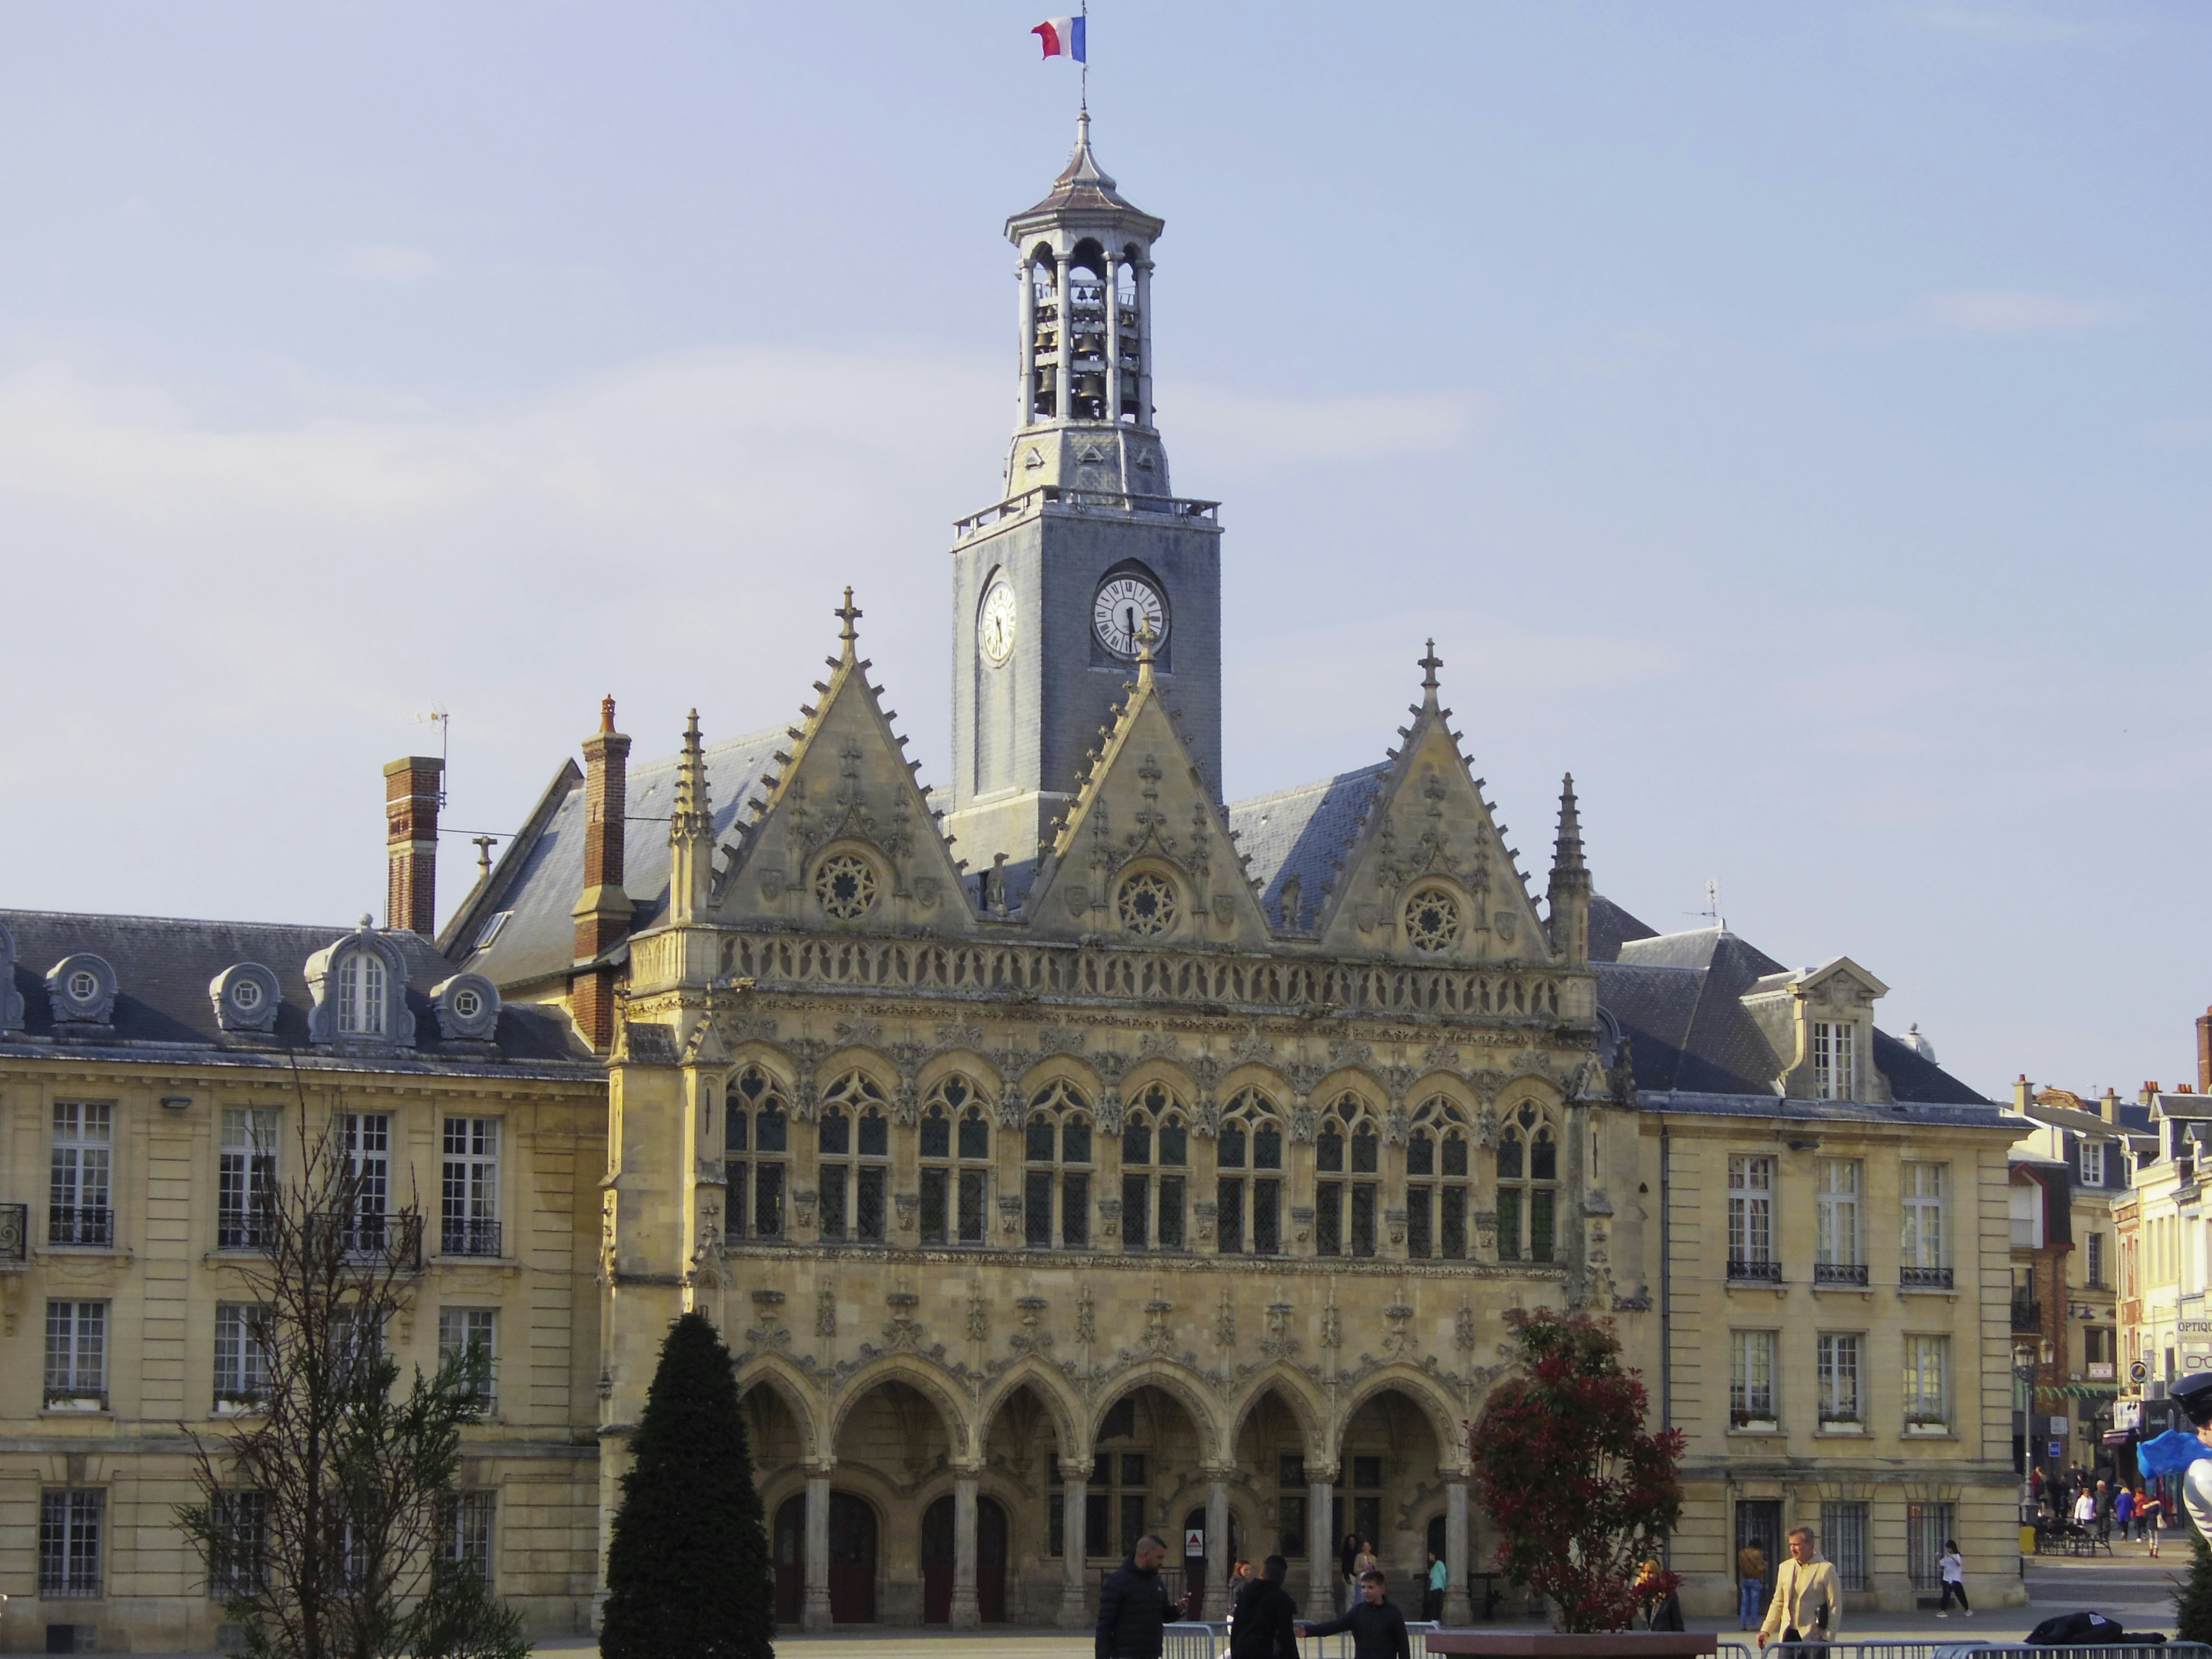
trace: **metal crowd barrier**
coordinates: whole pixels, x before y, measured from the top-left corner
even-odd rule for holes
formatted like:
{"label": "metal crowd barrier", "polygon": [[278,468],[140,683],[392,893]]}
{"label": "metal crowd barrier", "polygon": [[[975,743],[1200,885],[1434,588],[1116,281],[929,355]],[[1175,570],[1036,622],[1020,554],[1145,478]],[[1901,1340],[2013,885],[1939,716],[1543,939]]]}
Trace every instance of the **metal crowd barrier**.
{"label": "metal crowd barrier", "polygon": [[[2212,1659],[2212,1645],[2182,1642],[2087,1646],[2033,1646],[2027,1644],[1953,1640],[1771,1644],[1762,1651],[1765,1659],[2146,1659],[2152,1654],[2168,1659]],[[1761,1659],[1761,1652],[1745,1642],[1723,1641],[1718,1644],[1719,1659]]]}
{"label": "metal crowd barrier", "polygon": [[[1229,1648],[1230,1629],[1229,1621],[1177,1621],[1164,1626],[1163,1659],[1221,1659]],[[1353,1659],[1352,1632],[1343,1631],[1327,1637],[1302,1638],[1299,1644],[1302,1659]],[[1408,1620],[1407,1625],[1411,1659],[1427,1659],[1426,1636],[1443,1628],[1439,1623]],[[2189,1656],[2187,1659],[2212,1659],[2212,1654]]]}

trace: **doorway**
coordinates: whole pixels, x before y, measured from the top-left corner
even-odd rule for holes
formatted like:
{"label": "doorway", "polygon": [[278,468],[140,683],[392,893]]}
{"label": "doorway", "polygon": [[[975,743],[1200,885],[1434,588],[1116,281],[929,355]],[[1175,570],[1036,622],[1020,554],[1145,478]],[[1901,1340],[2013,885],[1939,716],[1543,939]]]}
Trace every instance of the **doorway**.
{"label": "doorway", "polygon": [[[872,1623],[875,1619],[877,1525],[873,1511],[862,1499],[846,1492],[833,1492],[830,1497],[828,1582],[832,1623]],[[776,1510],[772,1539],[777,1623],[794,1629],[802,1624],[805,1587],[805,1499],[801,1493],[787,1499]]]}
{"label": "doorway", "polygon": [[[925,1624],[949,1624],[957,1574],[957,1544],[954,1498],[949,1494],[935,1499],[924,1511],[921,1538],[924,1595],[923,1618]],[[1006,1511],[993,1498],[978,1498],[976,1588],[979,1620],[986,1624],[1005,1623],[1009,1528]]]}
{"label": "doorway", "polygon": [[1766,1564],[1762,1581],[1762,1601],[1771,1597],[1783,1549],[1782,1501],[1740,1499],[1736,1504],[1735,1540],[1738,1551],[1753,1545],[1759,1549]]}
{"label": "doorway", "polygon": [[[1197,1554],[1183,1554],[1184,1576],[1182,1593],[1200,1592],[1199,1600],[1194,1603],[1193,1617],[1204,1618],[1212,1610],[1206,1608],[1202,1594],[1206,1584],[1207,1555],[1202,1552]],[[1240,1558],[1242,1545],[1236,1513],[1232,1508],[1229,1513],[1227,1561],[1232,1565]],[[1206,1527],[1206,1510],[1201,1507],[1188,1511],[1183,1523],[1186,1535],[1194,1529],[1204,1535]]]}

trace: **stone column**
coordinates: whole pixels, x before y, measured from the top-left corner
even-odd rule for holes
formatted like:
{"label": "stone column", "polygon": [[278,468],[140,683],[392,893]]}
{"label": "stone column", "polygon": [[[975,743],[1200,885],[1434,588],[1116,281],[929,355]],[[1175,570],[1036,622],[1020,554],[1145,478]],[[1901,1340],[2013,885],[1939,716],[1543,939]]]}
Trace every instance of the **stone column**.
{"label": "stone column", "polygon": [[950,1609],[950,1625],[955,1628],[975,1628],[980,1622],[977,1583],[977,1515],[978,1479],[975,1473],[956,1473],[954,1492],[955,1575]]}
{"label": "stone column", "polygon": [[1149,428],[1155,422],[1152,404],[1152,331],[1150,293],[1151,260],[1140,259],[1135,264],[1135,296],[1139,315],[1139,372],[1137,424]]}
{"label": "stone column", "polygon": [[1035,420],[1035,392],[1034,369],[1036,329],[1036,301],[1033,268],[1028,255],[1024,253],[1018,266],[1019,381],[1018,406],[1022,427],[1030,425]]}
{"label": "stone column", "polygon": [[1226,1619],[1230,1611],[1229,1490],[1224,1470],[1209,1471],[1206,1510],[1206,1547],[1207,1579],[1204,1607],[1199,1616],[1212,1620]]}
{"label": "stone column", "polygon": [[1115,273],[1119,258],[1109,254],[1105,260],[1103,301],[1106,332],[1106,381],[1107,390],[1103,416],[1108,422],[1120,423],[1121,395],[1117,281]]}
{"label": "stone column", "polygon": [[1086,1593],[1087,1581],[1087,1478],[1070,1474],[1070,1464],[1062,1462],[1064,1585],[1058,1623],[1062,1629],[1081,1630],[1091,1626]]}
{"label": "stone column", "polygon": [[805,1592],[801,1624],[805,1631],[829,1630],[832,1622],[829,1586],[829,1528],[831,1480],[827,1470],[810,1471],[805,1488]]}
{"label": "stone column", "polygon": [[1334,1470],[1310,1467],[1307,1529],[1310,1570],[1309,1595],[1301,1616],[1317,1623],[1334,1616],[1336,1611],[1336,1541],[1333,1528]]}
{"label": "stone column", "polygon": [[1469,1625],[1474,1618],[1468,1593],[1470,1543],[1469,1480],[1465,1473],[1445,1473],[1447,1503],[1445,1553],[1447,1583],[1441,1617],[1446,1626],[1455,1626]]}
{"label": "stone column", "polygon": [[1055,268],[1057,288],[1057,313],[1054,417],[1061,421],[1068,420],[1072,392],[1073,346],[1073,303],[1070,263],[1066,253],[1055,254]]}

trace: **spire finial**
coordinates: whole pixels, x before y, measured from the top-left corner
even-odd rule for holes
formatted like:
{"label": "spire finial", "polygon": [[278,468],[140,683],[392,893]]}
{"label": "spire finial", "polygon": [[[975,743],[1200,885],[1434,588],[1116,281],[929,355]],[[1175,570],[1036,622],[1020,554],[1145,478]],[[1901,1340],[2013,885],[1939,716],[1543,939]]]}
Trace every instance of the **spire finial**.
{"label": "spire finial", "polygon": [[1439,684],[1437,671],[1442,666],[1442,659],[1436,655],[1434,649],[1434,641],[1432,637],[1426,641],[1425,655],[1417,662],[1423,668],[1425,676],[1423,684],[1425,691],[1432,695],[1438,690]]}
{"label": "spire finial", "polygon": [[1140,620],[1134,638],[1136,644],[1139,687],[1148,687],[1153,683],[1156,653],[1154,648],[1159,636],[1147,616]]}
{"label": "spire finial", "polygon": [[480,882],[489,878],[492,869],[491,850],[497,840],[496,836],[486,835],[472,837],[473,843],[478,849],[478,878]]}
{"label": "spire finial", "polygon": [[1554,872],[1581,871],[1586,867],[1579,823],[1578,805],[1571,772],[1564,775],[1559,809],[1558,834],[1555,844]]}
{"label": "spire finial", "polygon": [[846,656],[852,657],[857,636],[856,622],[865,613],[853,605],[854,591],[849,585],[845,587],[843,605],[832,611],[842,622],[840,638],[844,644]]}
{"label": "spire finial", "polygon": [[675,796],[670,821],[672,845],[689,837],[708,835],[711,830],[711,809],[698,713],[696,708],[690,711],[678,768]]}
{"label": "spire finial", "polygon": [[603,697],[600,730],[603,733],[612,734],[616,732],[615,719],[616,703],[611,693]]}

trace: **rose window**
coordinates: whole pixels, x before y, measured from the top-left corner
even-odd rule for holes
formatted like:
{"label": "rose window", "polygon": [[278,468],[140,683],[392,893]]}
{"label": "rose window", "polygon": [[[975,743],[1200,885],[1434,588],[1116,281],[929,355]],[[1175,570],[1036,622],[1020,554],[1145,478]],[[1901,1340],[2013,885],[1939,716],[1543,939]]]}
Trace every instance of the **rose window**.
{"label": "rose window", "polygon": [[836,920],[855,920],[868,911],[875,901],[878,883],[874,870],[864,858],[850,854],[839,854],[823,860],[817,872],[815,892],[826,914]]}
{"label": "rose window", "polygon": [[1131,877],[1120,889],[1117,903],[1121,922],[1129,932],[1144,936],[1157,936],[1164,933],[1172,926],[1177,911],[1174,890],[1168,879],[1152,872],[1141,872]]}
{"label": "rose window", "polygon": [[1440,889],[1428,889],[1416,894],[1407,904],[1405,915],[1407,937],[1415,949],[1430,954],[1448,951],[1457,941],[1461,930],[1461,915],[1456,902],[1450,894]]}

